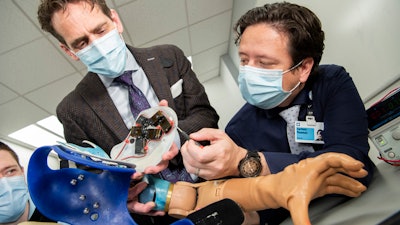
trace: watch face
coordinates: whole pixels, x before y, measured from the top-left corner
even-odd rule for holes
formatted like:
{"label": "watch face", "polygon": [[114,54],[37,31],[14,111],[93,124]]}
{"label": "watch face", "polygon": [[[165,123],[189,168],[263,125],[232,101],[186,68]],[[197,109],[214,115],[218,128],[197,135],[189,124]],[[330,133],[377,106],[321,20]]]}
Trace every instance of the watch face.
{"label": "watch face", "polygon": [[256,159],[252,157],[243,161],[243,162],[240,166],[240,172],[243,177],[253,177],[258,176],[261,171],[261,163]]}

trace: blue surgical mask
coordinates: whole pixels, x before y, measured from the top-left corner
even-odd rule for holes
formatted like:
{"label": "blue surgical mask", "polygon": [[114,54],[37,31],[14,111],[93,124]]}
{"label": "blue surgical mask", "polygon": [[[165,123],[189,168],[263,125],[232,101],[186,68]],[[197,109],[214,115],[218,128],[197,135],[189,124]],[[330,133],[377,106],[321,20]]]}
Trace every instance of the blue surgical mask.
{"label": "blue surgical mask", "polygon": [[282,83],[283,75],[284,74],[292,70],[301,65],[302,61],[288,70],[284,71],[280,69],[265,69],[248,66],[240,66],[239,73],[238,81],[240,90],[243,97],[249,104],[256,106],[263,109],[270,109],[275,107],[279,105],[291,95],[292,91],[296,89],[300,85],[300,81],[291,91],[284,91],[282,87]]}
{"label": "blue surgical mask", "polygon": [[23,215],[29,196],[27,186],[23,175],[19,176],[6,177],[0,178],[0,223],[7,223],[16,221]]}
{"label": "blue surgical mask", "polygon": [[117,77],[124,72],[125,68],[127,55],[127,51],[125,43],[117,30],[118,29],[114,29],[102,37],[98,39],[93,41],[90,45],[79,51],[75,54],[87,67],[89,71],[108,77],[113,78]]}

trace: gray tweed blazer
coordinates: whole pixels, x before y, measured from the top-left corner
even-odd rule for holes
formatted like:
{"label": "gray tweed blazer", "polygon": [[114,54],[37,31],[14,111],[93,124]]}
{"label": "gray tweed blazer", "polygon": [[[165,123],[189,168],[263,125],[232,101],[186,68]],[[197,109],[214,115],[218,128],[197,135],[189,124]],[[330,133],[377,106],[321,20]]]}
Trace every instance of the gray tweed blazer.
{"label": "gray tweed blazer", "polygon": [[[196,131],[204,127],[212,127],[216,129],[219,118],[214,108],[211,106],[204,88],[197,78],[195,74],[191,69],[191,65],[183,53],[178,47],[171,45],[160,45],[148,48],[135,48],[128,46],[133,55],[146,74],[159,100],[166,99],[171,107],[177,114],[179,127],[185,130],[189,133]],[[76,87],[73,91],[68,94],[59,104],[56,111],[58,118],[63,125],[65,138],[67,142],[83,146],[82,141],[88,140],[96,144],[109,153],[114,145],[118,144],[127,136],[129,132],[107,91],[97,74],[89,72]],[[182,87],[182,93],[174,98],[171,92],[171,86],[177,83],[181,79],[183,80]]]}

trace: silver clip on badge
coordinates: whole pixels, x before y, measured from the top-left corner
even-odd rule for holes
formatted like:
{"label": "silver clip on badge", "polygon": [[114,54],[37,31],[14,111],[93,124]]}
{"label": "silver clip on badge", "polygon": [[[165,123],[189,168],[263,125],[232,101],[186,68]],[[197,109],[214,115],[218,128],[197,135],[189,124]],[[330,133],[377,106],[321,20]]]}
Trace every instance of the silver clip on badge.
{"label": "silver clip on badge", "polygon": [[322,122],[317,122],[313,114],[312,103],[312,93],[310,90],[309,95],[310,102],[307,106],[307,114],[305,118],[305,121],[296,121],[295,126],[295,141],[299,143],[325,144],[321,135],[323,130],[324,130],[324,123]]}
{"label": "silver clip on badge", "polygon": [[308,126],[315,126],[316,125],[316,121],[314,116],[307,115],[306,118],[306,122]]}

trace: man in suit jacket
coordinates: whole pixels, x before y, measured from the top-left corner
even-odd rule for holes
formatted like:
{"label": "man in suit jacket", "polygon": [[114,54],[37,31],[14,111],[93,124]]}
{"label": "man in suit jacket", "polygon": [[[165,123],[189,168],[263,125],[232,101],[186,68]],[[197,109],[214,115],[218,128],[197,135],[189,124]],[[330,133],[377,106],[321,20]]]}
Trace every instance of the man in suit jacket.
{"label": "man in suit jacket", "polygon": [[[122,39],[123,26],[116,11],[108,8],[104,0],[84,0],[78,1],[42,0],[38,10],[38,18],[43,30],[49,32],[59,40],[61,49],[73,59],[82,61],[87,67],[89,72],[71,93],[67,95],[57,107],[57,115],[64,127],[64,134],[67,142],[83,146],[82,140],[91,141],[109,153],[113,147],[125,139],[134,123],[135,116],[129,111],[128,90],[119,85],[115,85],[115,79],[126,71],[133,71],[131,78],[133,82],[143,93],[151,107],[157,106],[162,99],[168,100],[168,104],[177,114],[179,127],[189,133],[196,131],[204,127],[212,127],[216,128],[219,117],[216,112],[211,106],[203,87],[192,70],[190,63],[178,47],[170,45],[164,45],[141,49],[127,46]],[[154,204],[138,204],[127,205],[131,212],[153,215],[161,215],[165,212],[150,212]],[[171,170],[179,170],[185,172],[183,164],[178,155],[167,168]],[[165,169],[165,156],[163,161],[151,172],[156,173]],[[176,141],[178,146],[183,143],[184,138]],[[170,154],[166,159],[173,159]],[[160,224],[168,222],[164,219]]]}
{"label": "man in suit jacket", "polygon": [[[145,49],[141,49],[129,47],[129,49],[143,69],[158,98],[167,100],[169,105],[177,114],[179,127],[189,133],[196,131],[203,127],[217,127],[218,116],[215,111],[210,105],[206,94],[204,88],[197,79],[190,67],[190,63],[179,49],[174,46],[163,45]],[[81,145],[83,140],[89,140],[98,145],[108,153],[114,145],[121,142],[127,135],[130,129],[125,124],[100,78],[96,74],[89,72],[71,93],[68,94],[57,107],[57,115],[64,127],[66,141]],[[182,93],[174,98],[171,92],[171,88],[174,84],[182,85]],[[179,84],[181,79],[183,83]]]}

